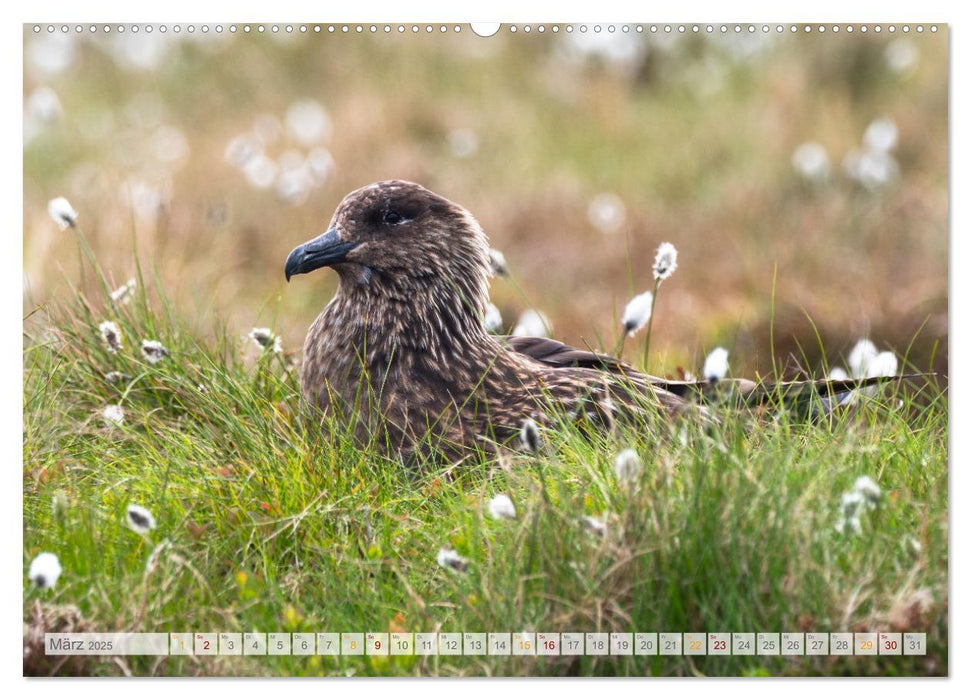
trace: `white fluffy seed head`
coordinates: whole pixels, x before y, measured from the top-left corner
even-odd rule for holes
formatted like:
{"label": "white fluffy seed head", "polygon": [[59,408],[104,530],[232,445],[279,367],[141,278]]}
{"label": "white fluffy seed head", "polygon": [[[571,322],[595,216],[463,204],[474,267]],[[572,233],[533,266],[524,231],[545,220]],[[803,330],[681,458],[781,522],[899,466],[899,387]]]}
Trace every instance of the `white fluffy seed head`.
{"label": "white fluffy seed head", "polygon": [[629,481],[634,479],[639,475],[642,470],[642,461],[633,449],[625,449],[616,456],[614,463],[614,469],[617,476],[621,481]]}
{"label": "white fluffy seed head", "polygon": [[632,337],[647,324],[651,316],[651,309],[653,301],[653,294],[649,290],[632,298],[626,306],[622,320],[624,330],[628,335]]}
{"label": "white fluffy seed head", "polygon": [[668,242],[663,242],[657,249],[655,259],[653,266],[653,273],[656,280],[662,281],[668,278],[677,268],[677,251],[674,245]]}
{"label": "white fluffy seed head", "polygon": [[837,366],[832,368],[829,373],[828,379],[832,381],[840,381],[849,379],[849,376],[845,369]]}
{"label": "white fluffy seed head", "polygon": [[63,197],[58,197],[49,201],[48,206],[48,213],[61,230],[76,226],[78,214],[73,208],[67,199]]}
{"label": "white fluffy seed head", "polygon": [[814,142],[801,143],[795,150],[792,157],[792,164],[799,175],[810,182],[817,183],[826,181],[830,177],[831,165],[829,157],[825,149],[821,144]]}
{"label": "white fluffy seed head", "polygon": [[141,349],[143,357],[151,364],[156,364],[169,355],[169,351],[164,347],[160,341],[146,339],[142,341]]}
{"label": "white fluffy seed head", "polygon": [[468,570],[468,561],[453,549],[445,548],[440,548],[437,555],[437,562],[441,567],[457,571],[463,572]]}
{"label": "white fluffy seed head", "polygon": [[105,320],[98,326],[106,346],[107,351],[111,354],[117,354],[122,348],[122,337],[120,329],[114,322]]}
{"label": "white fluffy seed head", "polygon": [[522,423],[519,437],[522,448],[528,452],[534,452],[538,451],[540,444],[540,435],[537,423],[532,418],[528,418]]}
{"label": "white fluffy seed head", "polygon": [[116,304],[124,304],[128,302],[132,293],[137,286],[137,282],[135,278],[130,278],[127,282],[111,292],[110,295],[112,302]]}
{"label": "white fluffy seed head", "polygon": [[524,312],[519,318],[516,325],[513,330],[512,335],[520,337],[547,337],[551,329],[551,325],[548,318],[541,312],[530,309]]}
{"label": "white fluffy seed head", "polygon": [[898,362],[896,357],[892,351],[884,351],[877,354],[868,365],[866,369],[866,375],[868,378],[879,377],[890,377],[896,375],[898,367]]}
{"label": "white fluffy seed head", "polygon": [[147,534],[157,526],[154,517],[148,510],[141,506],[136,504],[130,504],[126,510],[126,521],[130,529],[139,534]]}
{"label": "white fluffy seed head", "polygon": [[870,365],[877,356],[879,354],[875,345],[868,339],[861,339],[854,347],[851,351],[847,361],[851,373],[854,378],[863,378],[867,376],[868,369]]}
{"label": "white fluffy seed head", "polygon": [[724,378],[727,374],[729,366],[728,359],[728,350],[722,347],[717,347],[707,356],[703,366],[702,375],[708,381],[714,383]]}
{"label": "white fluffy seed head", "polygon": [[498,308],[495,304],[489,302],[486,307],[485,313],[483,318],[483,322],[487,330],[492,333],[497,333],[501,331],[503,326],[503,322],[500,310]]}
{"label": "white fluffy seed head", "polygon": [[898,135],[898,130],[896,124],[890,119],[886,117],[882,117],[875,120],[868,126],[864,134],[863,139],[864,144],[867,149],[880,153],[885,153],[894,149],[897,143]]}
{"label": "white fluffy seed head", "polygon": [[599,537],[604,537],[606,534],[606,524],[605,520],[596,518],[592,516],[581,516],[581,522],[589,532]]}
{"label": "white fluffy seed head", "polygon": [[498,494],[489,501],[488,510],[492,518],[497,520],[502,519],[515,519],[517,514],[513,503],[507,495],[503,494]]}
{"label": "white fluffy seed head", "polygon": [[105,406],[102,412],[102,417],[106,424],[110,426],[120,426],[124,424],[124,410],[121,405],[114,404]]}
{"label": "white fluffy seed head", "polygon": [[626,219],[626,211],[623,202],[619,196],[613,193],[601,193],[590,200],[587,213],[588,219],[592,225],[602,233],[607,234],[614,234],[620,230]]}
{"label": "white fluffy seed head", "polygon": [[268,328],[253,328],[247,336],[257,345],[264,350],[270,350],[275,353],[282,352],[282,343],[281,338],[274,333]]}
{"label": "white fluffy seed head", "polygon": [[854,490],[843,494],[840,505],[843,517],[846,519],[857,517],[865,501],[863,494],[858,491]]}
{"label": "white fluffy seed head", "polygon": [[28,577],[32,584],[42,590],[50,589],[55,586],[62,572],[62,568],[58,558],[55,554],[48,552],[42,552],[33,559],[29,567],[28,573]]}
{"label": "white fluffy seed head", "polygon": [[503,253],[496,249],[489,249],[489,260],[490,270],[493,275],[497,277],[509,277],[509,271],[506,259]]}
{"label": "white fluffy seed head", "polygon": [[879,501],[881,497],[881,490],[874,480],[865,475],[858,478],[854,484],[854,491],[860,494],[867,503],[872,506],[876,505]]}

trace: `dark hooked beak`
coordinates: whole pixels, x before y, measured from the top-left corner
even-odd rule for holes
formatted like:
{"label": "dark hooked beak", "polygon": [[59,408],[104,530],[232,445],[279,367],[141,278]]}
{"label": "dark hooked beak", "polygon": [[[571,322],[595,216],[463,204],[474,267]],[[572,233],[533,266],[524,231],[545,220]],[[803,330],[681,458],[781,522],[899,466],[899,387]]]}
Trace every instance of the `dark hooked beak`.
{"label": "dark hooked beak", "polygon": [[288,282],[293,275],[307,273],[322,267],[336,264],[345,261],[347,253],[357,246],[357,243],[340,241],[336,229],[330,229],[326,233],[295,248],[288,256],[285,266],[285,274]]}

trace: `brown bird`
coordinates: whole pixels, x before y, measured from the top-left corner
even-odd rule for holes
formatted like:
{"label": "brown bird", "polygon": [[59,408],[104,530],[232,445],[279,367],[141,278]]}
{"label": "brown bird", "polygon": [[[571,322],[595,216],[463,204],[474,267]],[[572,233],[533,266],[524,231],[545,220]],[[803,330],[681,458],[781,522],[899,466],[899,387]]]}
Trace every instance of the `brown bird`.
{"label": "brown bird", "polygon": [[[380,451],[409,457],[440,452],[455,460],[478,448],[488,453],[519,436],[527,419],[545,425],[560,416],[607,426],[616,418],[706,412],[692,400],[692,391],[705,383],[670,381],[644,374],[616,358],[575,348],[544,338],[494,336],[486,328],[482,320],[488,300],[489,246],[482,228],[466,209],[414,183],[394,180],[376,183],[349,193],[338,207],[325,233],[291,251],[285,265],[286,278],[329,265],[340,275],[339,289],[307,332],[301,376],[302,396],[312,407],[353,428],[362,444],[377,439]],[[733,385],[747,401],[771,396],[773,389],[740,379]],[[826,384],[837,391],[860,385]]]}

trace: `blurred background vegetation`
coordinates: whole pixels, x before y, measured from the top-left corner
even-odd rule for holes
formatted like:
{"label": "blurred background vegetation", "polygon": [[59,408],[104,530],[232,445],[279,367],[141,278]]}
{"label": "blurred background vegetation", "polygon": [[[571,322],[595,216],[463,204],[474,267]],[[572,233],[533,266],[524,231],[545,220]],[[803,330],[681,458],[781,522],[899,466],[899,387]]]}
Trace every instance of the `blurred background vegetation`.
{"label": "blurred background vegetation", "polygon": [[775,350],[780,357],[804,347],[812,364],[819,361],[814,322],[831,357],[845,354],[861,336],[909,355],[919,367],[946,372],[948,243],[948,32],[782,32],[672,33],[600,28],[517,31],[480,39],[470,31],[376,31],[286,31],[242,34],[132,30],[76,34],[72,25],[67,33],[24,30],[24,312],[66,293],[78,280],[78,251],[72,233],[59,230],[47,213],[47,200],[65,195],[80,213],[79,224],[117,285],[134,276],[132,245],[193,322],[204,328],[217,316],[242,338],[254,325],[275,325],[287,350],[298,351],[308,325],[336,288],[336,276],[324,273],[285,284],[282,264],[292,247],[323,231],[337,203],[350,190],[380,179],[415,180],[470,209],[508,260],[514,280],[494,279],[491,293],[509,328],[531,303],[551,318],[554,336],[577,345],[610,348],[617,336],[619,315],[631,294],[650,288],[653,251],[664,240],[677,245],[680,268],[661,290],[654,327],[652,371],[669,374],[679,364],[696,370],[707,349],[727,345],[735,372],[770,371],[770,322],[775,278]]}

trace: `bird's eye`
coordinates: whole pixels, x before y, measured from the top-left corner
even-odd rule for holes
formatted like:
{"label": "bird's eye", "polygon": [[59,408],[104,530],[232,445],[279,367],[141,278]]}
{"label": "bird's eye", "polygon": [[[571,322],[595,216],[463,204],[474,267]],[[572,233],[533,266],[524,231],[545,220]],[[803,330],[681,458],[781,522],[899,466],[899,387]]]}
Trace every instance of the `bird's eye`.
{"label": "bird's eye", "polygon": [[385,223],[393,225],[401,223],[403,221],[403,217],[395,211],[387,211],[384,215],[383,219]]}

